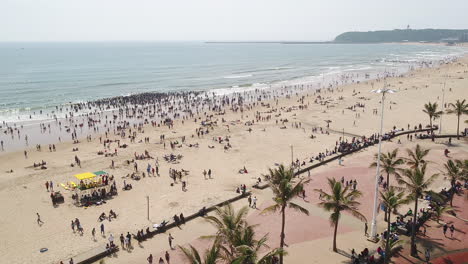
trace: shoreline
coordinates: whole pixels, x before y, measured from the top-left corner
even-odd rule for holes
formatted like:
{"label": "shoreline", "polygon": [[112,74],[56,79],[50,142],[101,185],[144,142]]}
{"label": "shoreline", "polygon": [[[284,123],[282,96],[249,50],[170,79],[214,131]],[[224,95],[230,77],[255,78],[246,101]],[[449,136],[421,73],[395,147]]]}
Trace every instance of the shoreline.
{"label": "shoreline", "polygon": [[[207,89],[195,89],[182,92],[209,93],[215,92],[219,94],[219,92],[230,94],[237,92],[241,92],[259,89],[268,89],[271,87],[293,86],[297,85],[314,84],[320,83],[321,76],[330,75],[337,80],[342,75],[349,73],[359,73],[364,74],[370,71],[359,69],[359,63],[354,63],[356,67],[351,69],[343,68],[339,71],[329,70],[334,67],[317,68],[320,72],[311,74],[307,74],[283,80],[263,81],[248,83],[249,87],[242,87],[246,84],[241,84],[223,87],[219,87],[213,86]],[[37,106],[32,110],[28,110],[31,106],[24,106],[18,109],[1,110],[6,114],[0,125],[0,130],[4,129],[5,124],[8,125],[27,123],[31,122],[30,115],[34,113],[32,122],[37,123],[43,120],[53,120],[55,115],[63,118],[64,114],[56,107],[63,108],[69,107],[83,102],[88,103],[110,98],[123,97],[121,95],[103,97],[95,100],[83,100],[79,98],[69,99],[68,102],[52,106],[48,106],[45,108]],[[446,56],[437,59],[425,58],[422,57],[417,60],[400,61],[398,60],[383,61],[392,65],[388,66],[375,66],[369,73],[381,74],[389,69],[404,72],[408,71],[408,65],[413,64],[414,68],[419,63],[431,62],[436,63],[444,60],[450,57]],[[139,92],[131,95],[146,93],[163,94],[176,94],[180,91],[147,91],[145,92]],[[468,54],[468,50],[463,53],[461,53],[453,58]],[[403,44],[401,43],[380,43],[383,44]],[[368,61],[367,64],[376,64],[372,61]],[[37,114],[43,111],[48,115]]]}
{"label": "shoreline", "polygon": [[[95,129],[96,125],[90,126],[89,120],[105,118],[107,123],[108,118],[116,115],[117,111],[122,111],[123,103],[127,107],[142,108],[159,105],[158,111],[167,111],[168,107],[161,106],[162,102],[167,102],[174,98],[170,103],[175,104],[190,100],[196,101],[207,100],[215,105],[218,101],[231,100],[239,97],[243,103],[250,103],[254,102],[253,98],[258,96],[271,99],[272,98],[283,97],[289,94],[299,93],[303,94],[322,89],[336,89],[356,83],[372,83],[377,82],[384,76],[391,77],[411,75],[412,72],[426,68],[437,68],[447,64],[468,58],[468,54],[444,60],[435,60],[427,62],[410,63],[406,70],[402,67],[390,72],[382,71],[369,72],[356,70],[348,73],[344,72],[336,73],[326,77],[323,74],[320,82],[320,76],[309,76],[313,81],[305,81],[306,77],[298,78],[298,82],[290,80],[288,85],[282,85],[281,82],[263,89],[243,88],[241,92],[217,93],[213,90],[203,91],[150,92],[139,93],[126,96],[117,96],[78,103],[73,103],[55,107],[56,111],[60,111],[63,115],[63,107],[69,112],[65,116],[39,120],[22,123],[11,122],[3,123],[0,130],[5,133],[0,134],[0,139],[3,143],[5,151],[0,151],[0,156],[5,153],[27,150],[38,144],[56,144],[76,139],[82,139],[89,136],[103,136],[104,132]],[[26,132],[20,132],[28,137],[28,142],[22,143],[14,140],[13,130],[8,131],[11,136],[11,141],[5,132],[10,128],[18,132],[24,128]],[[75,134],[78,123],[80,127],[80,136],[69,138],[70,134],[67,130],[62,131],[62,124],[70,129],[75,125]],[[49,136],[44,136],[45,132],[39,128],[40,134],[35,130],[36,126],[47,126],[49,130]],[[168,114],[164,117],[160,117],[152,120],[162,125],[161,121],[165,118],[175,119],[180,117],[175,117]],[[138,118],[129,118],[129,125],[142,124]],[[49,126],[55,123],[55,128],[53,134]],[[193,106],[192,109],[185,109],[193,116]],[[85,127],[88,120],[88,127],[83,133],[83,127]],[[80,110],[89,108],[89,112]],[[18,139],[22,136],[18,134]],[[195,110],[198,111],[198,105]]]}

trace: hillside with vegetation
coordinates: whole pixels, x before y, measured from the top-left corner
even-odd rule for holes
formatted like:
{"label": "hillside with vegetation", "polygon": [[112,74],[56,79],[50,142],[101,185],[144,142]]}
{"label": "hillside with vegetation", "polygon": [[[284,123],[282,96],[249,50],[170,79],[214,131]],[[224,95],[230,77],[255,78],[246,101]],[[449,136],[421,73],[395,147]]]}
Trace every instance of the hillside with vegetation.
{"label": "hillside with vegetation", "polygon": [[399,29],[393,30],[374,31],[364,32],[346,32],[339,35],[335,38],[334,42],[347,43],[367,43],[390,42],[422,42],[420,41],[429,42],[439,42],[445,40],[451,40],[457,42],[468,42],[468,30],[439,29],[422,29],[418,30],[408,29],[403,30]]}

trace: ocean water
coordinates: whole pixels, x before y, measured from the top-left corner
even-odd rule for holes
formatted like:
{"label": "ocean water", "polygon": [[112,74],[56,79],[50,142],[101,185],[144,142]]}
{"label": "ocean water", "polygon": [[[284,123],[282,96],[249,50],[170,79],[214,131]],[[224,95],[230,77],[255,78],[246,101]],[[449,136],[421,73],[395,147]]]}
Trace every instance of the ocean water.
{"label": "ocean water", "polygon": [[0,121],[20,121],[29,119],[29,113],[69,103],[144,92],[189,91],[215,91],[219,93],[237,92],[242,90],[301,83],[313,83],[325,78],[351,72],[365,72],[376,73],[385,71],[408,70],[410,65],[423,61],[438,61],[448,57],[459,56],[467,52],[466,48],[430,45],[368,44],[290,44],[268,43],[252,44],[171,43],[0,43]]}

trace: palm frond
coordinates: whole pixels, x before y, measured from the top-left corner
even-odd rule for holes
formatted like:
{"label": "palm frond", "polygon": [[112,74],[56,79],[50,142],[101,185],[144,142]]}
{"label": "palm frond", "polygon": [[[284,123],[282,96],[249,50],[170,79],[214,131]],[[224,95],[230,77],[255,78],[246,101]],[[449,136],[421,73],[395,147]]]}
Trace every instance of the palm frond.
{"label": "palm frond", "polygon": [[309,215],[309,211],[306,209],[292,202],[290,202],[289,205],[289,207],[302,213],[306,215]]}

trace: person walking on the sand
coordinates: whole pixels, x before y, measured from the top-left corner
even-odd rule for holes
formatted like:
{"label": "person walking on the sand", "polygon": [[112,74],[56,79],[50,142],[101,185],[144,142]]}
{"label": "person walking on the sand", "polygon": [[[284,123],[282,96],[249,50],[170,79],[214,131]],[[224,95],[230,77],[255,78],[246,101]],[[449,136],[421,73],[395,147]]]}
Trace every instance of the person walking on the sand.
{"label": "person walking on the sand", "polygon": [[444,236],[446,236],[447,228],[448,230],[448,225],[446,224],[444,224],[443,228],[443,232]]}
{"label": "person walking on the sand", "polygon": [[364,230],[365,236],[368,236],[368,225],[366,221],[365,224]]}
{"label": "person walking on the sand", "polygon": [[172,243],[174,239],[174,236],[173,238],[170,232],[169,234],[168,241],[171,249],[173,249]]}
{"label": "person walking on the sand", "polygon": [[38,225],[40,225],[44,223],[41,219],[40,215],[38,214],[40,213],[36,213],[37,215],[37,221]]}

